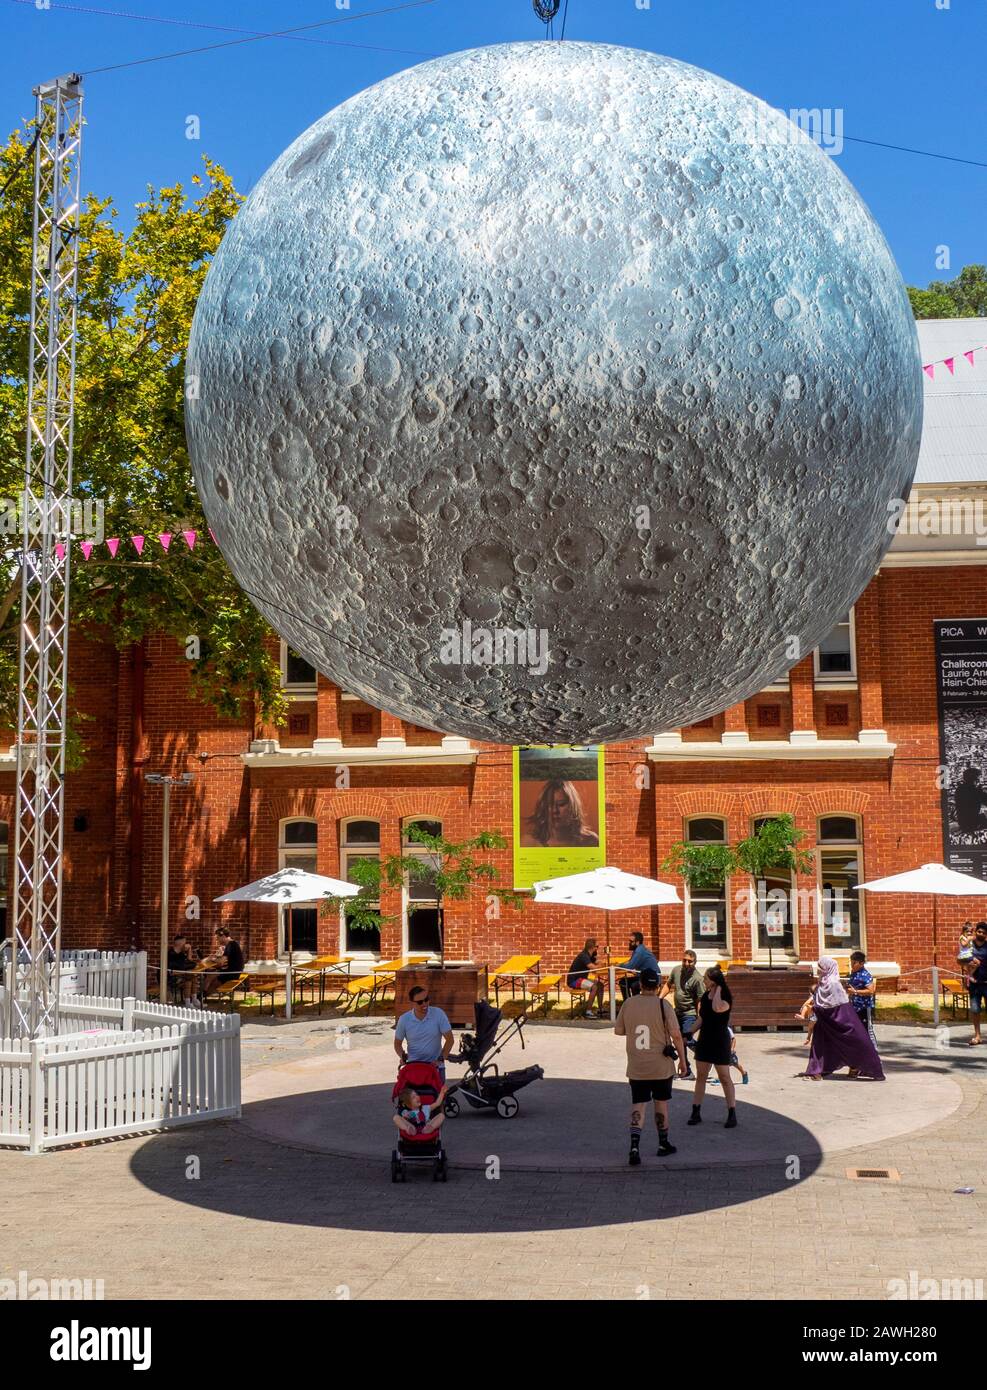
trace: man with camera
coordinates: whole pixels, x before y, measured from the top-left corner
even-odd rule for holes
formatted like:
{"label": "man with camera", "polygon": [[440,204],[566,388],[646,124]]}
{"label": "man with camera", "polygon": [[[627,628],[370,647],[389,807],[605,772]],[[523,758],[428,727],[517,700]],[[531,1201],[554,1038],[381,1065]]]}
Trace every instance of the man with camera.
{"label": "man with camera", "polygon": [[687,1070],[685,1047],[675,1012],[669,1002],[658,998],[659,974],[655,969],[644,968],[639,976],[641,993],[626,998],[618,1014],[614,1031],[625,1038],[627,1057],[627,1076],[631,1087],[630,1150],[628,1162],[632,1166],[640,1165],[640,1142],[647,1102],[653,1099],[658,1141],[657,1156],[673,1154],[677,1150],[669,1143],[668,1122],[668,1106],[675,1072],[684,1077]]}

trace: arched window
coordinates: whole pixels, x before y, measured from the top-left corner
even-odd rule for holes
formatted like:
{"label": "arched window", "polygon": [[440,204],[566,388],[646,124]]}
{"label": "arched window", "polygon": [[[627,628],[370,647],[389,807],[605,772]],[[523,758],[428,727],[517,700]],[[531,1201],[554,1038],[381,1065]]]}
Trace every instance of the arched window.
{"label": "arched window", "polygon": [[[686,904],[687,944],[698,953],[705,952],[718,957],[728,952],[729,919],[727,905],[727,884],[724,878],[714,884],[692,887],[687,883],[685,887]],[[723,818],[703,816],[690,818],[686,823],[686,839],[692,845],[727,844],[727,824]]]}
{"label": "arched window", "polygon": [[[341,877],[348,882],[356,882],[351,866],[359,859],[380,859],[380,825],[376,820],[353,818],[342,822],[340,828],[340,855]],[[341,954],[370,955],[380,955],[380,931],[374,928],[358,929],[349,927],[343,908],[340,929]],[[374,902],[371,906],[378,909],[380,902]]]}
{"label": "arched window", "polygon": [[[797,936],[798,915],[793,870],[783,867],[765,869],[762,879],[754,885],[756,933],[756,955],[762,959],[773,959],[777,952],[795,959],[798,955]],[[754,834],[766,823],[778,818],[777,814],[758,817],[751,823]]]}
{"label": "arched window", "polygon": [[[438,954],[441,948],[439,913],[439,906],[433,882],[426,873],[416,874],[410,871],[406,878],[404,898],[404,937],[407,952]],[[411,826],[416,825],[431,836],[442,835],[442,822],[421,817],[416,817],[405,821],[402,827],[402,855],[430,863],[434,859],[428,848],[415,840],[409,834]]]}
{"label": "arched window", "polygon": [[[317,852],[318,826],[315,820],[306,817],[281,820],[279,831],[279,868],[294,867],[313,873],[317,872]],[[293,905],[291,911],[291,943],[293,952],[318,952],[318,905],[314,902]],[[288,912],[286,908],[281,911],[279,953],[286,953],[288,943]]]}
{"label": "arched window", "polygon": [[863,895],[856,890],[862,879],[862,851],[860,822],[858,817],[848,814],[831,814],[819,818],[817,838],[817,880],[820,954],[844,953],[864,948],[864,910]]}

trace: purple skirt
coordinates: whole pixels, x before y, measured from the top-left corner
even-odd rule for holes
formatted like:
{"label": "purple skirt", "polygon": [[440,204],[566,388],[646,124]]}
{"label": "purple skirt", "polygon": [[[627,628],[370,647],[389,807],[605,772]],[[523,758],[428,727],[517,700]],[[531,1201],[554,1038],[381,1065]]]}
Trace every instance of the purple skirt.
{"label": "purple skirt", "polygon": [[828,1075],[844,1067],[854,1068],[863,1076],[881,1080],[885,1079],[880,1058],[868,1035],[864,1025],[852,1004],[846,1003],[831,1009],[815,1008],[816,1023],[813,1031],[810,1058],[806,1071],[808,1075]]}

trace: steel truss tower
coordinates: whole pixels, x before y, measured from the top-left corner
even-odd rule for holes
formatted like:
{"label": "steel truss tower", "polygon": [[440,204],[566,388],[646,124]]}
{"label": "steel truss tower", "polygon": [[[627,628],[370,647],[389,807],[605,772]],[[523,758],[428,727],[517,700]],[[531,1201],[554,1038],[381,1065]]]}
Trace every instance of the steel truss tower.
{"label": "steel truss tower", "polygon": [[78,242],[81,187],[82,85],[78,74],[66,74],[35,88],[36,114],[26,457],[21,556],[21,601],[11,963],[8,1018],[10,1034],[39,1038],[57,1032],[61,913],[68,630]]}

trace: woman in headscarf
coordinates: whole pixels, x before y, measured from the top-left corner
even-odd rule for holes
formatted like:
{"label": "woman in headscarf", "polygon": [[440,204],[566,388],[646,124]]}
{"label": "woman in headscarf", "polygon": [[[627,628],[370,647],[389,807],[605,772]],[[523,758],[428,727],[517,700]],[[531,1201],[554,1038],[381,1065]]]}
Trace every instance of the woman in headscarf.
{"label": "woman in headscarf", "polygon": [[838,963],[832,957],[822,957],[817,964],[819,978],[815,993],[814,1009],[816,1022],[813,1032],[809,1062],[804,1075],[816,1080],[847,1066],[851,1076],[883,1080],[884,1074],[879,1056],[839,979]]}

